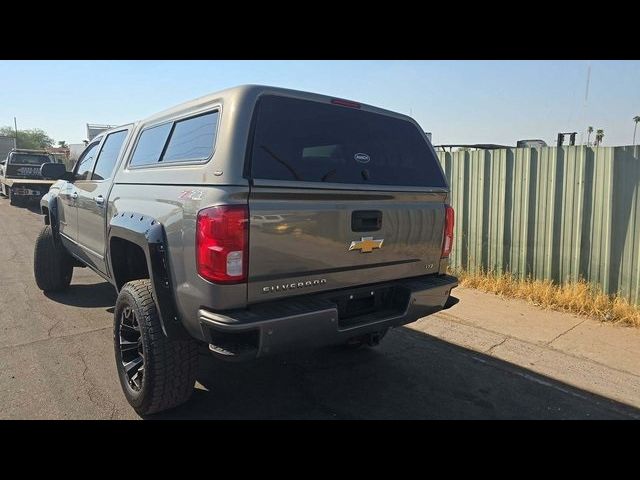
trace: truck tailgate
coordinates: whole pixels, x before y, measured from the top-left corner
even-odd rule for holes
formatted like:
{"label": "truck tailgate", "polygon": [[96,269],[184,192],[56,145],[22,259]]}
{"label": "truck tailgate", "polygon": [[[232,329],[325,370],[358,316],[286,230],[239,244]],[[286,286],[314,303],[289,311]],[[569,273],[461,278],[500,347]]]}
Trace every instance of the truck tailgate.
{"label": "truck tailgate", "polygon": [[253,188],[249,201],[250,214],[248,300],[251,303],[289,296],[423,275],[438,272],[441,251],[444,221],[444,193],[390,192],[350,192],[335,190],[319,190],[302,192],[298,189],[266,188]]}

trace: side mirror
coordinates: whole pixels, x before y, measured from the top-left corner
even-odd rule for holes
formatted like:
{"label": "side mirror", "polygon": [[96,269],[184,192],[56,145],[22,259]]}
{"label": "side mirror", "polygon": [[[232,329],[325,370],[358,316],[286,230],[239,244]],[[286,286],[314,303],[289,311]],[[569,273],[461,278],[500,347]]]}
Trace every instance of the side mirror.
{"label": "side mirror", "polygon": [[70,177],[69,172],[67,172],[65,164],[55,163],[44,163],[40,168],[40,173],[42,177],[49,179],[56,179],[54,180],[63,179],[67,179]]}

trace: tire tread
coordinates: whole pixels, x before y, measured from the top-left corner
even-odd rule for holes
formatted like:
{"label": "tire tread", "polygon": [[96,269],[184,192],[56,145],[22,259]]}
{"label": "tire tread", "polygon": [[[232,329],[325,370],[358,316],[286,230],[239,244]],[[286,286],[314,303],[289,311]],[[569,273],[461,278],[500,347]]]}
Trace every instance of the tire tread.
{"label": "tire tread", "polygon": [[36,240],[34,251],[34,276],[38,287],[43,291],[47,292],[65,290],[69,285],[72,277],[73,269],[73,265],[70,257],[61,245],[55,242],[53,230],[50,225],[46,225],[41,231]]}
{"label": "tire tread", "polygon": [[[150,279],[142,279],[128,282],[123,287],[118,298],[118,305],[122,300],[123,296],[129,295],[134,298],[136,312],[143,336],[147,336],[145,346],[145,374],[147,378],[144,383],[143,396],[140,402],[130,402],[136,411],[143,416],[161,412],[178,406],[186,402],[193,392],[198,364],[198,351],[197,344],[193,339],[183,340],[168,339],[163,331],[158,313]],[[114,322],[115,329],[119,328],[117,317]],[[119,311],[117,304],[115,312]]]}

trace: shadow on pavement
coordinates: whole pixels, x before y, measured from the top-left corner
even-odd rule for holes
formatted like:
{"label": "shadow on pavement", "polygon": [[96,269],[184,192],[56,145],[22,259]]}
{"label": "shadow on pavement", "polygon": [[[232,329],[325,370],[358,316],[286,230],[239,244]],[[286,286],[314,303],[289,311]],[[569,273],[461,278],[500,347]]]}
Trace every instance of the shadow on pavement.
{"label": "shadow on pavement", "polygon": [[[457,346],[410,328],[402,327],[391,331],[378,348],[353,350],[342,347],[333,347],[269,357],[241,363],[230,363],[213,358],[203,344],[197,378],[199,385],[188,403],[174,410],[150,417],[154,419],[619,419],[640,418],[640,410],[635,408],[574,387],[519,366],[476,351]],[[66,292],[46,295],[57,302],[82,307],[113,307],[116,299],[115,291],[108,282],[92,284],[72,284]]]}
{"label": "shadow on pavement", "polygon": [[71,284],[68,289],[62,292],[44,292],[45,296],[57,302],[67,305],[79,307],[112,307],[116,301],[116,295],[114,287],[108,281],[95,284]]}
{"label": "shadow on pavement", "polygon": [[[20,203],[13,205],[14,208],[20,208],[28,210],[32,212],[33,213],[41,214],[39,199],[37,202],[33,201],[34,202]],[[4,199],[5,197],[0,196],[0,199]]]}
{"label": "shadow on pavement", "polygon": [[32,203],[24,205],[22,206],[25,208],[30,211],[34,213],[41,214],[40,206],[39,201],[36,203]]}
{"label": "shadow on pavement", "polygon": [[198,381],[205,389],[197,388],[190,402],[172,411],[152,417],[170,419],[430,419],[609,419],[640,418],[640,410],[570,386],[515,365],[475,351],[456,346],[422,333],[406,328],[400,328],[391,332],[378,348],[351,351],[338,347],[261,359],[246,363],[226,363],[202,354]]}

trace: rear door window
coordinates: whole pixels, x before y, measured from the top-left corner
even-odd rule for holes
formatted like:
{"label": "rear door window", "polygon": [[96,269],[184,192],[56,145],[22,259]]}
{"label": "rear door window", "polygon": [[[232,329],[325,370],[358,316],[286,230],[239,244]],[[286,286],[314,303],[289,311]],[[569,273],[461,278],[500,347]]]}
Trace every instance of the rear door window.
{"label": "rear door window", "polygon": [[432,148],[414,123],[394,117],[336,105],[277,96],[264,96],[259,102],[251,158],[251,178],[295,181],[403,186],[436,187],[446,187],[446,182]]}

